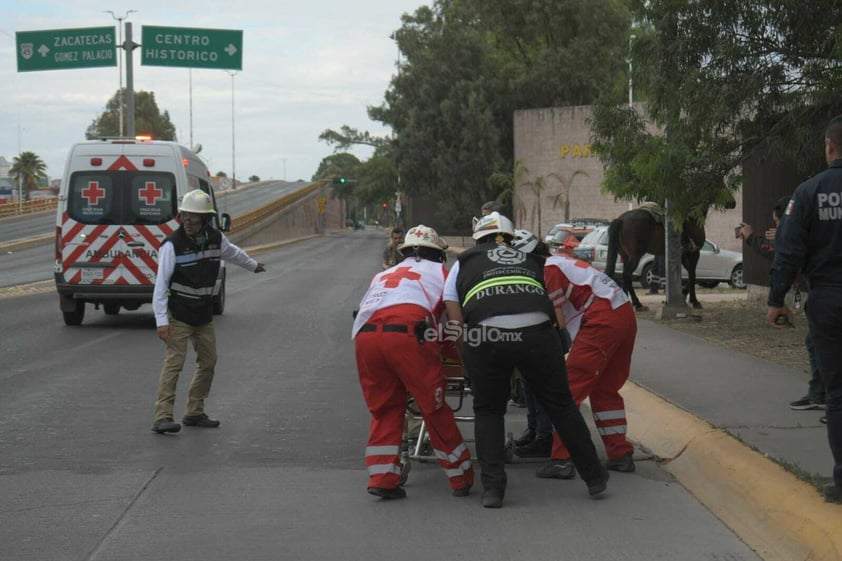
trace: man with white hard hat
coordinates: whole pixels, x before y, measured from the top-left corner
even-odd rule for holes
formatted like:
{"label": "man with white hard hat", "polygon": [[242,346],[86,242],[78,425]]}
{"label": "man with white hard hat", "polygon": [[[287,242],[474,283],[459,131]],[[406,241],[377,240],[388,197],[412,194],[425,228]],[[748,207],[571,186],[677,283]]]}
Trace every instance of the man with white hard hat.
{"label": "man with white hard hat", "polygon": [[256,273],[264,272],[264,265],[249,256],[213,226],[212,218],[215,213],[210,196],[199,188],[185,194],[179,207],[180,227],[162,243],[159,252],[157,273],[153,297],[153,309],[155,314],[158,336],[166,345],[164,365],[160,373],[154,420],[152,430],[158,434],[179,432],[182,426],[173,419],[176,385],[186,357],[188,341],[192,341],[196,356],[196,368],[188,393],[187,405],[182,423],[187,426],[214,428],[219,427],[220,421],[208,417],[204,408],[213,381],[217,356],[215,330],[213,322],[213,289],[217,280],[221,259]]}

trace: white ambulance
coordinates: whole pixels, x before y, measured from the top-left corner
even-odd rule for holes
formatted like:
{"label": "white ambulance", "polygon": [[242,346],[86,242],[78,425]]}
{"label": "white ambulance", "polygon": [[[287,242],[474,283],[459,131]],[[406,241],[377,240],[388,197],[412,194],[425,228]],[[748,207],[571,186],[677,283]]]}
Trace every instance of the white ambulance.
{"label": "white ambulance", "polygon": [[[216,201],[207,168],[194,152],[174,142],[124,138],[108,138],[77,143],[69,152],[59,195],[55,247],[55,280],[64,321],[68,325],[80,325],[84,319],[86,304],[103,307],[105,314],[117,314],[121,308],[135,310],[145,303],[151,303],[157,269],[158,250],[163,240],[178,228],[177,214],[179,202],[186,193],[197,188],[209,193],[216,210]],[[214,291],[214,313],[222,314],[225,303],[225,268],[223,263]],[[230,228],[230,215],[217,213],[215,226],[224,232]]]}

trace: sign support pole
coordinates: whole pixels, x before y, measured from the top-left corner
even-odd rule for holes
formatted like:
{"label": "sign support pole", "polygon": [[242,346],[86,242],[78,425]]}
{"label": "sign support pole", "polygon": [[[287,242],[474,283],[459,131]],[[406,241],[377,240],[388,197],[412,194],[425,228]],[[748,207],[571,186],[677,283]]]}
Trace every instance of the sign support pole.
{"label": "sign support pole", "polygon": [[125,22],[125,42],[121,46],[126,52],[126,88],[127,136],[135,138],[135,98],[133,82],[133,51],[137,46],[132,39],[132,26],[131,22]]}

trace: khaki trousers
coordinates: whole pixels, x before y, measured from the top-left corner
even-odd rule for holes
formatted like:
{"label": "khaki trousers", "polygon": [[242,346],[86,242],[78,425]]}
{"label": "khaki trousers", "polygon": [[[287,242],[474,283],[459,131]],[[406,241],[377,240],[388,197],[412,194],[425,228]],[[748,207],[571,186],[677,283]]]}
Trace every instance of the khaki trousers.
{"label": "khaki trousers", "polygon": [[204,414],[204,403],[209,394],[214,376],[217,358],[214,322],[199,326],[193,326],[170,317],[170,335],[166,342],[165,361],[160,374],[156,404],[155,421],[166,418],[172,418],[177,382],[186,358],[188,340],[191,341],[196,355],[196,369],[188,391],[187,407],[185,413],[186,417]]}

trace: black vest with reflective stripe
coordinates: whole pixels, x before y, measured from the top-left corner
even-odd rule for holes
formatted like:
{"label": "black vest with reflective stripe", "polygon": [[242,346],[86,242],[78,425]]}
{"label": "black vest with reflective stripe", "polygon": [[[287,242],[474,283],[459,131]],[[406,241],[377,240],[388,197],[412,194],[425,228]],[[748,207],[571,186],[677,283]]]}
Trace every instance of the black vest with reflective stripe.
{"label": "black vest with reflective stripe", "polygon": [[220,267],[222,234],[214,228],[205,227],[204,232],[206,238],[203,244],[198,244],[187,236],[182,226],[162,243],[173,243],[175,255],[175,267],[170,281],[168,305],[173,317],[182,322],[196,326],[211,323],[213,314],[213,290]]}
{"label": "black vest with reflective stripe", "polygon": [[507,246],[493,243],[485,243],[469,249],[460,254],[458,258],[460,264],[456,284],[465,323],[471,328],[489,317],[534,312],[545,312],[552,321],[554,317],[553,306],[546,292],[543,273],[543,262],[538,258]]}

